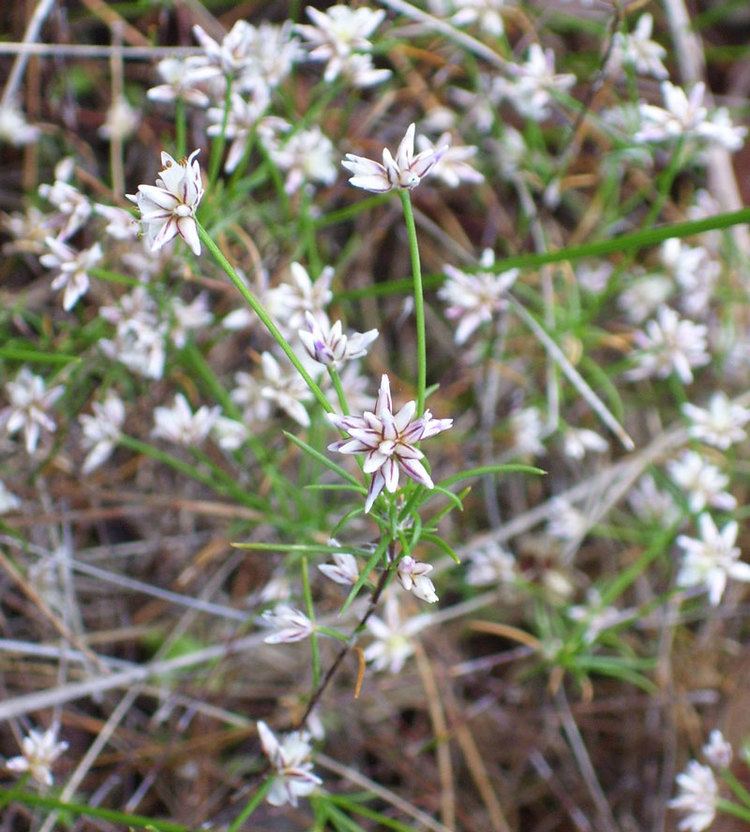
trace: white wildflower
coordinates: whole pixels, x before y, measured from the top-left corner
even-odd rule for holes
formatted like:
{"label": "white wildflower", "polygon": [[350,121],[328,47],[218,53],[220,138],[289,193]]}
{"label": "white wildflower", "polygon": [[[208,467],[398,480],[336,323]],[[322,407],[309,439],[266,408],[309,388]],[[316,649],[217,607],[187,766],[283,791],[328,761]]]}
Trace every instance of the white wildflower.
{"label": "white wildflower", "polygon": [[389,595],[384,604],[383,618],[372,614],[365,625],[375,640],[366,647],[364,653],[365,660],[372,663],[374,670],[387,670],[392,674],[398,674],[402,669],[406,661],[414,652],[413,636],[426,626],[429,616],[421,615],[402,621],[400,615],[398,602],[394,595]]}
{"label": "white wildflower", "polygon": [[51,284],[51,288],[55,290],[64,289],[63,296],[63,309],[68,312],[88,290],[90,285],[89,270],[95,267],[100,261],[102,257],[102,249],[98,242],[90,248],[77,252],[57,238],[48,237],[45,242],[49,251],[41,256],[40,261],[46,268],[57,270],[57,274]]}
{"label": "white wildflower", "polygon": [[579,460],[583,459],[587,452],[602,453],[606,451],[609,446],[607,441],[599,434],[589,429],[568,427],[563,434],[563,451],[565,455],[573,459]]}
{"label": "white wildflower", "polygon": [[266,305],[269,312],[276,320],[283,332],[291,334],[304,327],[306,323],[306,313],[310,312],[317,318],[323,314],[333,295],[330,287],[334,274],[333,268],[329,266],[325,267],[315,281],[312,281],[306,269],[300,263],[294,262],[290,265],[290,281],[281,283],[276,287],[266,292]]}
{"label": "white wildflower", "polygon": [[23,430],[26,451],[31,455],[36,449],[42,431],[53,432],[57,429],[55,422],[48,412],[64,391],[64,387],[57,386],[47,390],[44,379],[34,374],[27,367],[23,367],[16,376],[14,381],[5,382],[5,390],[10,405],[0,411],[0,430],[11,436]]}
{"label": "white wildflower", "polygon": [[3,254],[8,255],[19,253],[26,253],[41,255],[45,249],[45,241],[53,232],[52,218],[33,206],[28,206],[24,212],[14,212],[10,214],[0,214],[0,226],[13,240],[4,244],[1,249]]}
{"label": "white wildflower", "polygon": [[700,540],[686,535],[679,535],[676,542],[684,551],[684,556],[677,578],[677,585],[683,587],[701,586],[707,590],[710,604],[715,607],[720,603],[729,578],[744,582],[750,582],[750,565],[740,560],[740,549],[734,545],[738,534],[738,524],[733,521],[727,522],[720,531],[709,514],[702,514],[698,521]]}
{"label": "white wildflower", "polygon": [[272,609],[267,610],[262,614],[259,621],[263,626],[275,630],[263,640],[268,644],[291,643],[308,638],[314,630],[314,624],[303,612],[286,604],[279,604]]}
{"label": "white wildflower", "polygon": [[454,188],[463,183],[478,184],[485,180],[483,174],[476,170],[469,162],[476,154],[478,149],[476,146],[458,145],[452,142],[450,133],[445,132],[434,143],[427,137],[423,135],[416,136],[416,144],[420,152],[437,152],[439,148],[444,148],[438,160],[432,170],[432,175],[440,179],[449,187]]}
{"label": "white wildflower", "polygon": [[162,79],[163,83],[149,89],[147,93],[148,99],[155,102],[168,103],[180,99],[186,103],[198,107],[206,107],[209,103],[209,97],[195,85],[209,79],[215,75],[210,67],[202,68],[191,66],[186,60],[171,58],[165,58],[157,63],[157,70]]}
{"label": "white wildflower", "polygon": [[448,264],[444,265],[443,269],[448,278],[438,292],[438,296],[447,304],[446,316],[449,320],[458,322],[454,336],[457,344],[464,344],[477,328],[507,308],[507,293],[517,278],[520,270],[512,269],[498,274],[490,270],[494,264],[495,259],[494,252],[488,248],[481,254],[480,265],[483,270],[473,273],[465,272]]}
{"label": "white wildflower", "polygon": [[700,453],[692,450],[685,450],[679,458],[669,461],[666,466],[669,476],[676,485],[686,493],[690,512],[699,512],[708,506],[727,511],[733,510],[736,506],[736,499],[723,489],[728,485],[729,479],[718,467],[706,461]]}
{"label": "white wildflower", "polygon": [[510,429],[512,437],[512,445],[515,452],[522,456],[535,456],[544,454],[545,450],[543,442],[544,430],[541,413],[537,407],[529,407],[515,412],[509,417]]}
{"label": "white wildflower", "polygon": [[504,32],[504,26],[501,11],[506,5],[506,0],[453,0],[454,5],[457,10],[450,19],[450,22],[457,26],[465,26],[474,24],[484,32],[493,37],[500,37]]}
{"label": "white wildflower", "polygon": [[265,421],[270,417],[272,406],[268,398],[262,396],[263,384],[250,374],[240,371],[234,375],[236,387],[230,391],[230,398],[238,407],[242,408],[242,415],[245,422],[251,424]]}
{"label": "white wildflower", "polygon": [[719,798],[719,788],[713,772],[710,768],[699,763],[695,760],[691,760],[688,764],[685,771],[677,775],[676,781],[679,788],[679,794],[668,803],[670,807],[685,815],[678,825],[678,829],[682,832],[702,832],[710,827],[715,817],[716,811],[716,805]]}
{"label": "white wildflower", "polygon": [[125,417],[125,408],[124,404],[117,394],[110,390],[103,402],[94,402],[92,408],[94,415],[82,414],[79,418],[83,432],[82,447],[89,452],[82,467],[82,473],[87,474],[99,467],[112,453],[121,435],[121,430]]}
{"label": "white wildflower", "polygon": [[257,725],[260,739],[264,751],[275,771],[275,777],[266,798],[271,805],[280,806],[288,803],[296,807],[298,803],[298,798],[311,794],[323,781],[313,773],[313,764],[310,759],[311,754],[310,735],[305,732],[294,732],[284,735],[279,741],[265,722],[259,721]]}
{"label": "white wildflower", "polygon": [[285,191],[289,194],[296,193],[304,183],[330,185],[336,180],[337,168],[334,162],[334,146],[330,139],[324,135],[318,126],[293,133],[284,143],[272,142],[269,152],[273,160],[280,169],[286,172]]}
{"label": "white wildflower", "polygon": [[494,80],[492,93],[495,98],[507,98],[521,115],[529,119],[540,120],[549,116],[552,99],[551,91],[566,92],[572,87],[576,80],[573,74],[555,74],[555,56],[551,49],[545,50],[537,43],[530,45],[524,64],[511,66],[514,78],[510,79],[499,77]]}
{"label": "white wildflower", "polygon": [[13,102],[0,106],[0,143],[7,143],[18,147],[36,142],[41,134],[40,129],[27,123],[23,113]]}
{"label": "white wildflower", "polygon": [[218,416],[212,428],[212,436],[221,449],[227,451],[234,451],[240,448],[249,437],[249,431],[245,424],[236,420],[222,416]]}
{"label": "white wildflower", "polygon": [[416,561],[412,556],[405,556],[398,562],[397,575],[402,586],[406,591],[411,592],[418,598],[429,603],[434,603],[439,600],[432,582],[427,576],[433,569],[432,565]]}
{"label": "white wildflower", "polygon": [[55,169],[55,180],[52,185],[44,183],[39,186],[38,193],[55,207],[60,215],[57,221],[59,228],[57,237],[62,240],[66,240],[82,228],[90,216],[92,211],[91,202],[75,187],[67,181],[72,175],[74,167],[72,159],[66,158],[58,163]]}
{"label": "white wildflower", "polygon": [[284,370],[277,360],[268,352],[264,352],[261,357],[265,383],[261,389],[261,395],[278,406],[300,425],[307,428],[310,424],[310,417],[303,403],[311,399],[311,393],[306,383],[296,370],[289,365]]}
{"label": "white wildflower", "polygon": [[183,348],[187,342],[190,331],[205,329],[213,323],[213,316],[209,309],[207,293],[202,292],[190,303],[185,303],[181,298],[176,298],[172,301],[171,308],[175,322],[171,332],[172,340],[176,347]]}
{"label": "white wildflower", "polygon": [[640,324],[662,306],[674,291],[673,282],[667,277],[660,274],[649,274],[634,279],[618,297],[618,306],[623,310],[629,321],[635,324]]}
{"label": "white wildflower", "polygon": [[99,347],[108,358],[118,361],[145,378],[158,379],[162,377],[166,358],[165,341],[166,328],[164,324],[156,325],[134,317],[118,321],[114,339],[103,339],[99,341]]}
{"label": "white wildflower", "polygon": [[354,175],[349,180],[351,185],[371,192],[382,193],[397,188],[414,189],[434,167],[448,148],[448,145],[423,151],[414,156],[415,124],[411,123],[398,148],[394,159],[388,148],[384,148],[382,154],[383,163],[352,154],[347,154],[341,165]]}
{"label": "white wildflower", "polygon": [[[247,98],[236,92],[231,95],[231,104],[224,133],[226,139],[231,142],[224,166],[225,173],[232,173],[238,166],[246,150],[252,132],[258,125],[270,104],[270,92],[267,86],[258,83],[249,91],[251,95]],[[207,116],[210,123],[207,131],[208,135],[215,138],[220,135],[224,124],[224,107],[215,107],[208,110]]]}
{"label": "white wildflower", "polygon": [[634,336],[635,346],[640,349],[636,354],[637,366],[628,372],[629,379],[640,379],[653,376],[666,379],[673,371],[684,384],[690,384],[693,380],[692,368],[703,366],[711,361],[706,346],[707,330],[704,325],[680,318],[676,311],[666,306],[662,306],[658,309],[656,319],[649,321],[644,330],[637,331]]}
{"label": "white wildflower", "polygon": [[[333,564],[319,564],[318,569],[328,578],[336,583],[343,585],[352,585],[356,583],[359,578],[359,567],[356,559],[351,553],[341,552],[336,552],[332,554]],[[333,538],[328,541],[329,545],[338,547],[341,545]]]}
{"label": "white wildflower", "polygon": [[4,483],[0,480],[0,515],[15,511],[21,508],[22,502],[15,494],[10,491]]}
{"label": "white wildflower", "polygon": [[550,536],[564,541],[574,541],[585,536],[590,526],[588,518],[565,499],[560,497],[554,499],[553,506],[546,530]]}
{"label": "white wildflower", "polygon": [[125,139],[135,131],[140,122],[140,113],[132,107],[124,97],[120,97],[108,108],[106,119],[97,132],[101,137],[109,141]]}
{"label": "white wildflower", "polygon": [[689,403],[683,405],[682,412],[691,422],[689,429],[690,436],[714,446],[722,450],[726,450],[733,444],[743,441],[748,436],[744,426],[750,421],[750,410],[731,401],[723,391],[714,392],[705,409]]}
{"label": "white wildflower", "polygon": [[657,524],[663,527],[669,527],[681,519],[681,511],[668,491],[659,489],[653,477],[648,474],[641,477],[637,485],[628,493],[628,503],[635,514],[642,520],[649,523]]}
{"label": "white wildflower", "polygon": [[323,80],[330,83],[341,74],[352,55],[357,52],[368,52],[373,48],[369,38],[385,17],[385,11],[362,7],[354,9],[344,4],[337,4],[324,11],[319,10],[311,6],[306,7],[306,13],[312,24],[298,24],[295,29],[305,40],[310,48],[309,56],[310,60],[326,62]]}
{"label": "white wildflower", "polygon": [[154,418],[155,426],[152,432],[152,436],[187,446],[200,445],[207,437],[218,419],[220,408],[216,407],[201,406],[194,414],[184,394],[176,394],[173,407],[158,407],[154,409]]}
{"label": "white wildflower", "polygon": [[52,765],[57,759],[68,747],[68,743],[57,739],[58,727],[54,726],[42,732],[31,728],[27,736],[23,738],[21,746],[22,755],[14,757],[6,761],[5,765],[7,769],[16,773],[29,773],[34,781],[41,786],[50,786],[54,783],[51,771]]}
{"label": "white wildflower", "polygon": [[161,157],[163,168],[156,180],[156,186],[139,185],[137,194],[126,196],[138,205],[146,235],[153,252],[157,251],[176,236],[181,236],[197,256],[201,251],[195,213],[204,193],[199,164],[195,158],[200,151],[196,150],[185,160],[177,163],[167,152],[162,152]]}
{"label": "white wildflower", "polygon": [[373,474],[365,504],[365,512],[369,512],[375,500],[384,488],[388,493],[394,493],[398,488],[400,471],[427,488],[434,488],[433,481],[420,461],[425,455],[415,446],[421,441],[436,435],[452,427],[453,419],[433,419],[428,409],[421,418],[413,419],[416,412],[416,402],[410,400],[394,415],[388,376],[383,374],[374,414],[366,411],[362,416],[340,416],[336,414],[328,414],[329,421],[336,427],[349,434],[349,439],[340,440],[328,446],[329,450],[345,454],[365,453],[363,472]]}
{"label": "white wildflower", "polygon": [[614,44],[611,60],[612,66],[619,69],[623,65],[631,66],[638,73],[642,75],[650,75],[660,80],[668,78],[668,72],[662,61],[667,56],[667,50],[660,44],[651,39],[653,31],[653,16],[647,13],[640,16],[634,30],[627,34],[617,32],[614,37]]}
{"label": "white wildflower", "polygon": [[733,754],[732,746],[724,737],[720,730],[714,728],[709,735],[709,740],[704,746],[702,750],[703,755],[709,764],[714,767],[720,769],[726,769],[731,765]]}
{"label": "white wildflower", "polygon": [[337,321],[332,325],[325,314],[314,315],[306,310],[305,315],[307,328],[298,330],[298,334],[308,355],[315,361],[327,366],[337,367],[348,361],[365,356],[370,345],[378,336],[378,330],[374,329],[364,333],[355,332],[347,336],[343,334],[343,326],[341,321]]}
{"label": "white wildflower", "polygon": [[474,586],[482,586],[497,585],[513,583],[517,576],[517,564],[513,555],[498,544],[489,542],[467,553],[469,562],[466,577],[467,584]]}
{"label": "white wildflower", "polygon": [[138,233],[138,225],[131,214],[126,210],[113,206],[96,203],[93,207],[94,212],[106,220],[105,232],[114,239],[121,241],[135,239]]}

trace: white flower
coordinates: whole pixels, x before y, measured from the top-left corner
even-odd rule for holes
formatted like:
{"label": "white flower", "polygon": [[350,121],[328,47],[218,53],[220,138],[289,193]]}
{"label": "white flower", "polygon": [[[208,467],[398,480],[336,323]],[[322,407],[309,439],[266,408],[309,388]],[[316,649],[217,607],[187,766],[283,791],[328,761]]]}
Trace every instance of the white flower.
{"label": "white flower", "polygon": [[132,107],[124,97],[120,97],[108,108],[106,119],[97,132],[101,137],[110,141],[114,139],[124,140],[135,131],[140,122],[140,113]]}
{"label": "white flower", "polygon": [[267,610],[261,615],[259,620],[262,626],[276,630],[264,639],[265,643],[272,644],[297,642],[309,637],[315,628],[313,622],[301,611],[286,604],[279,604],[271,610]]}
{"label": "white flower", "polygon": [[719,798],[719,788],[712,770],[692,759],[688,764],[685,771],[677,775],[676,781],[680,791],[677,797],[668,802],[670,807],[686,815],[677,826],[683,832],[702,832],[710,827],[715,817],[717,802]]}
{"label": "white flower", "polygon": [[203,194],[200,166],[195,158],[200,151],[196,150],[185,161],[177,162],[166,152],[161,153],[163,168],[156,180],[156,186],[139,185],[137,194],[126,196],[138,205],[146,235],[153,252],[157,251],[178,234],[184,239],[195,254],[199,256],[201,249],[195,217],[195,213]]}
{"label": "white flower", "polygon": [[662,246],[661,253],[662,262],[673,276],[681,289],[680,296],[681,307],[688,315],[705,316],[709,309],[715,285],[721,270],[720,263],[710,255],[706,248],[699,246],[690,246],[675,238],[667,240]]}
{"label": "white flower", "polygon": [[565,455],[573,459],[582,460],[588,451],[598,453],[602,453],[607,450],[609,446],[606,440],[599,434],[589,429],[568,427],[564,432],[563,437],[563,451]]}
{"label": "white flower", "polygon": [[193,330],[199,330],[210,326],[213,322],[213,316],[208,307],[208,298],[206,293],[202,291],[190,304],[186,303],[179,298],[175,298],[172,303],[171,308],[175,321],[171,334],[173,342],[177,348],[183,348],[187,342],[188,333]]}
{"label": "white flower", "polygon": [[280,806],[288,803],[296,807],[298,803],[298,798],[309,795],[323,781],[313,773],[313,763],[309,760],[312,752],[308,732],[294,732],[284,735],[280,742],[264,721],[258,721],[257,726],[263,750],[275,770],[276,775],[266,798],[271,805]]}
{"label": "white flower", "polygon": [[385,81],[391,76],[391,70],[384,68],[375,68],[371,55],[362,53],[356,53],[348,56],[342,63],[342,74],[355,88],[368,88]]}
{"label": "white flower", "polygon": [[29,253],[41,256],[45,249],[45,240],[53,231],[52,217],[32,206],[28,206],[23,213],[15,212],[8,214],[0,214],[0,225],[7,234],[14,238],[12,242],[6,242],[1,249],[3,254],[8,255],[19,253]]}
{"label": "white flower", "polygon": [[448,145],[423,151],[414,156],[415,124],[411,123],[398,148],[394,159],[388,148],[384,148],[382,154],[383,163],[352,154],[347,154],[342,166],[355,175],[349,178],[350,185],[377,193],[382,193],[397,188],[414,189],[434,167],[448,148]]}
{"label": "white flower", "polygon": [[56,760],[68,747],[68,743],[63,741],[58,742],[57,736],[58,728],[55,726],[48,729],[43,733],[34,729],[30,730],[28,735],[21,740],[22,755],[9,759],[5,765],[7,769],[19,774],[28,772],[36,783],[41,786],[50,786],[54,783],[50,768]]}
{"label": "white flower", "polygon": [[599,294],[605,290],[614,271],[612,264],[605,261],[585,260],[578,262],[576,269],[576,277],[579,283],[585,290],[595,294]]}
{"label": "white flower", "polygon": [[719,531],[711,516],[703,513],[698,520],[700,540],[684,535],[678,536],[677,541],[685,553],[677,578],[677,584],[682,587],[701,586],[708,590],[709,601],[712,606],[717,606],[721,600],[729,578],[744,582],[750,582],[750,564],[740,561],[740,549],[734,545],[738,534],[738,524],[731,520]]}
{"label": "white flower", "polygon": [[[438,292],[438,296],[447,304],[446,316],[449,320],[458,322],[454,336],[457,344],[464,344],[479,326],[492,320],[493,316],[505,310],[508,304],[507,293],[517,278],[519,270],[513,269],[497,274],[491,271],[479,271],[475,273],[467,273],[447,264],[442,267],[448,278]],[[479,262],[483,269],[491,269],[495,259],[492,249],[485,249]]]}
{"label": "white flower", "polygon": [[537,120],[546,118],[550,112],[551,97],[550,91],[566,92],[575,82],[575,76],[571,74],[555,74],[555,53],[550,49],[545,50],[538,44],[534,43],[529,47],[525,63],[510,68],[515,77],[511,80],[500,77],[494,79],[492,91],[493,98],[508,98],[519,113],[527,118]]}
{"label": "white flower", "polygon": [[108,221],[104,231],[115,240],[127,240],[136,239],[138,232],[138,225],[132,216],[128,211],[117,207],[96,203],[93,207],[94,212]]}
{"label": "white flower", "polygon": [[640,324],[667,300],[674,290],[673,282],[667,277],[659,274],[650,274],[633,280],[618,298],[618,305],[632,323]]}
{"label": "white flower", "polygon": [[463,26],[475,24],[484,32],[493,37],[500,37],[504,31],[504,25],[500,11],[505,5],[505,0],[453,0],[454,4],[457,9],[456,13],[449,19],[455,26]]}
{"label": "white flower", "polygon": [[247,372],[237,372],[234,378],[237,386],[229,392],[231,400],[243,410],[242,416],[245,422],[250,423],[262,422],[268,419],[271,414],[272,406],[268,399],[263,396],[263,384]]}
{"label": "white flower", "polygon": [[691,422],[689,432],[691,437],[700,440],[723,450],[727,450],[732,444],[743,441],[748,436],[744,427],[750,420],[750,410],[738,404],[733,403],[724,392],[720,391],[713,394],[706,409],[687,403],[682,406],[682,412]]}
{"label": "white flower", "polygon": [[240,448],[249,437],[249,432],[246,426],[241,422],[220,415],[216,420],[212,428],[212,436],[222,450],[229,451],[234,451]]}
{"label": "white flower", "polygon": [[90,283],[88,271],[96,266],[102,258],[102,248],[97,242],[91,248],[76,252],[66,244],[59,239],[48,237],[45,241],[49,251],[41,256],[40,261],[46,268],[55,269],[58,273],[51,283],[51,288],[55,290],[64,289],[63,298],[63,309],[68,312],[88,290]]}
{"label": "white flower", "polygon": [[586,516],[563,498],[554,498],[553,505],[554,509],[547,524],[547,533],[551,536],[564,541],[572,541],[583,537],[588,531],[590,524]]}
{"label": "white flower", "polygon": [[399,673],[403,667],[405,662],[414,652],[413,636],[428,624],[428,616],[420,615],[402,622],[400,617],[398,601],[394,595],[389,595],[384,604],[383,619],[373,614],[367,621],[366,627],[375,640],[365,648],[364,655],[366,662],[372,662],[374,670],[387,670],[393,674]]}
{"label": "white flower", "polygon": [[55,422],[47,412],[64,392],[64,387],[58,386],[47,390],[44,379],[32,373],[27,367],[23,367],[18,373],[14,381],[6,382],[5,389],[9,402],[9,406],[0,411],[0,430],[4,430],[10,437],[23,429],[26,450],[30,455],[35,451],[42,431],[54,432],[56,428]]}
{"label": "white flower", "polygon": [[289,194],[294,193],[305,183],[316,183],[329,186],[336,180],[337,168],[333,161],[334,147],[329,138],[324,135],[319,127],[315,126],[308,129],[299,131],[293,134],[283,143],[272,141],[269,150],[272,159],[280,169],[287,172],[285,191]]}
{"label": "white flower", "polygon": [[714,465],[706,461],[702,455],[693,450],[685,450],[679,458],[668,462],[666,466],[669,475],[675,484],[687,494],[689,507],[692,512],[702,511],[707,505],[730,512],[736,507],[736,499],[723,489],[729,484],[729,479]]}
{"label": "white flower", "polygon": [[661,88],[665,108],[643,103],[638,104],[643,125],[640,131],[633,138],[638,142],[656,142],[678,139],[686,136],[716,143],[731,151],[737,151],[742,145],[748,129],[732,125],[726,110],[721,108],[709,116],[707,108],[703,104],[706,90],[704,82],[696,83],[688,94],[680,87],[674,85],[667,81],[662,81]]}
{"label": "white flower", "polygon": [[[352,585],[356,583],[359,578],[359,570],[356,558],[351,554],[344,552],[337,552],[332,555],[334,564],[319,564],[318,569],[327,577],[336,583],[343,585]],[[341,546],[335,539],[329,539],[328,544],[334,546]]]}
{"label": "white flower", "polygon": [[416,144],[421,152],[437,152],[439,148],[443,148],[442,154],[432,169],[432,174],[443,181],[449,187],[456,188],[463,182],[474,184],[480,183],[485,180],[483,174],[476,170],[468,161],[476,155],[478,148],[475,146],[457,145],[452,142],[450,133],[444,132],[434,144],[428,137],[422,135],[416,136]]}
{"label": "white flower", "polygon": [[325,267],[313,283],[305,268],[300,263],[294,262],[290,266],[291,282],[284,282],[267,292],[265,300],[269,312],[277,321],[282,331],[290,335],[306,325],[306,312],[312,313],[316,318],[323,314],[333,295],[330,287],[334,274],[333,268],[329,266]]}
{"label": "white flower", "polygon": [[473,586],[495,585],[513,582],[517,576],[517,565],[514,556],[497,543],[489,542],[484,545],[471,551],[468,556],[469,564],[466,576],[466,583]]}
{"label": "white flower", "polygon": [[300,24],[295,27],[311,48],[309,55],[311,60],[328,62],[324,74],[324,81],[331,82],[341,74],[348,60],[356,51],[369,52],[372,47],[369,38],[385,17],[385,11],[364,7],[353,9],[343,4],[337,4],[323,12],[311,6],[306,7],[306,12],[313,25]]}
{"label": "white flower", "polygon": [[638,330],[634,335],[634,342],[639,351],[636,355],[637,366],[628,372],[628,377],[632,379],[640,379],[652,376],[664,379],[674,371],[684,384],[690,384],[693,380],[692,368],[702,366],[711,361],[706,346],[707,329],[704,325],[680,318],[674,310],[666,306],[661,306],[657,312],[657,318],[648,322],[644,331]]}
{"label": "white flower", "polygon": [[364,333],[355,332],[349,335],[344,335],[341,321],[337,321],[332,325],[325,314],[314,315],[306,310],[305,315],[307,328],[298,330],[298,334],[309,356],[314,360],[324,365],[337,367],[348,361],[365,356],[370,345],[378,336],[378,330],[374,329]]}
{"label": "white flower", "polygon": [[73,164],[71,159],[65,158],[55,168],[56,179],[52,185],[44,183],[39,186],[38,193],[58,209],[60,216],[58,221],[60,228],[57,235],[59,239],[65,240],[72,236],[81,229],[91,215],[92,208],[88,199],[74,186],[66,180],[72,176]]}
{"label": "white flower", "polygon": [[163,374],[166,355],[165,346],[165,326],[161,324],[157,325],[135,318],[126,318],[117,323],[115,339],[103,339],[99,341],[99,347],[106,356],[123,364],[135,372],[147,378],[160,379]]}
{"label": "white flower", "polygon": [[545,450],[543,443],[544,433],[544,428],[540,411],[535,407],[529,407],[513,413],[509,418],[513,448],[516,453],[523,456],[534,456],[544,454]]}
{"label": "white flower", "polygon": [[666,79],[669,74],[662,61],[667,55],[666,49],[658,43],[651,39],[653,28],[653,19],[651,14],[644,14],[639,17],[635,30],[628,34],[617,32],[615,36],[612,58],[612,66],[618,68],[625,64],[633,67],[635,71],[643,75],[650,75],[660,80]]}
{"label": "white flower", "polygon": [[[270,104],[270,92],[266,84],[257,84],[249,91],[252,97],[246,98],[235,91],[231,97],[231,105],[224,134],[226,139],[231,141],[224,168],[225,172],[232,173],[240,162],[245,152],[252,131],[259,123]],[[208,110],[207,116],[210,123],[207,132],[209,136],[216,137],[221,134],[224,118],[224,107],[213,107]]]}
{"label": "white flower", "polygon": [[681,519],[681,511],[668,491],[659,489],[653,477],[649,474],[642,476],[636,486],[628,493],[628,502],[632,510],[642,521],[657,524],[663,527],[669,527]]}
{"label": "white flower", "polygon": [[261,389],[261,395],[278,406],[303,427],[308,427],[310,423],[310,418],[303,402],[311,400],[311,393],[306,383],[296,370],[289,365],[287,369],[283,369],[277,360],[268,352],[264,352],[261,357],[265,383]]}
{"label": "white flower", "polygon": [[21,500],[7,488],[5,484],[0,480],[0,515],[14,511],[20,508],[22,504]]}
{"label": "white flower", "polygon": [[363,416],[340,416],[336,414],[328,414],[328,419],[333,425],[349,434],[350,438],[337,441],[328,446],[329,450],[345,454],[365,453],[363,472],[373,474],[365,504],[365,512],[369,512],[375,500],[384,488],[391,494],[398,490],[399,470],[426,488],[434,488],[433,481],[420,461],[425,456],[415,445],[420,442],[452,427],[453,419],[433,419],[430,411],[426,410],[423,416],[415,420],[416,402],[410,400],[394,415],[388,375],[383,375],[374,413],[365,411]]}
{"label": "white flower", "polygon": [[13,102],[0,106],[0,143],[8,143],[18,147],[36,142],[41,134],[37,127],[28,124],[23,113]]}
{"label": "white flower", "polygon": [[152,432],[152,437],[161,438],[187,446],[199,445],[206,439],[218,419],[220,410],[218,406],[210,408],[204,404],[194,414],[184,394],[176,394],[172,408],[164,407],[158,407],[154,409],[154,416],[155,426]]}
{"label": "white flower", "polygon": [[192,28],[193,34],[203,50],[204,54],[188,59],[188,78],[193,70],[199,69],[204,81],[208,77],[234,77],[243,72],[252,61],[251,49],[255,34],[254,27],[245,20],[237,20],[220,44],[208,35],[201,26],[195,24]]}
{"label": "white flower", "polygon": [[405,556],[399,561],[397,571],[398,579],[405,590],[413,593],[416,597],[429,603],[434,603],[439,600],[432,582],[426,575],[433,570],[432,565],[416,561],[412,556]]}
{"label": "white flower", "polygon": [[214,73],[210,67],[201,68],[192,66],[186,60],[167,58],[160,61],[157,65],[157,69],[164,83],[151,88],[147,91],[147,97],[152,101],[168,103],[181,98],[185,103],[200,107],[206,107],[209,102],[208,96],[194,85],[212,77]]}
{"label": "white flower", "polygon": [[81,470],[85,475],[97,468],[110,456],[121,436],[121,430],[125,416],[125,409],[124,404],[117,394],[110,390],[103,403],[96,402],[92,404],[93,416],[84,414],[79,417],[84,437],[82,442],[83,448],[89,451]]}
{"label": "white flower", "polygon": [[732,746],[724,737],[720,730],[715,729],[710,732],[708,743],[705,744],[702,750],[703,755],[709,764],[715,768],[726,769],[731,765],[733,754]]}

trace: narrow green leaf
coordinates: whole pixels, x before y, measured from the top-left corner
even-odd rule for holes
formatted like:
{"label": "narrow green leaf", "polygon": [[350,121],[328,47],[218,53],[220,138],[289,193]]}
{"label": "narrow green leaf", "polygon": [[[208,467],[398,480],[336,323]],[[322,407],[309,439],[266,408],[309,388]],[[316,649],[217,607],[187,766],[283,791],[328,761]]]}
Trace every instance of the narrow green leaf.
{"label": "narrow green leaf", "polygon": [[328,469],[336,473],[343,479],[352,484],[362,495],[367,493],[367,489],[358,482],[357,479],[343,468],[309,445],[301,439],[286,431],[283,431],[284,435],[291,441],[312,458]]}

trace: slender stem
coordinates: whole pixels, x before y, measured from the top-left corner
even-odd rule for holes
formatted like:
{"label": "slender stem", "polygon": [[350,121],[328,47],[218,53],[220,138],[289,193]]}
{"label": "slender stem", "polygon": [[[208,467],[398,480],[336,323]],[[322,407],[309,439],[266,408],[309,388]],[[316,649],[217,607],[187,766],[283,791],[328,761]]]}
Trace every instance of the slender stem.
{"label": "slender stem", "polygon": [[220,132],[212,143],[209,164],[209,190],[213,189],[217,179],[225,145],[226,137],[226,130],[231,109],[232,77],[227,75],[226,83],[224,105],[222,121]]}
{"label": "slender stem", "polygon": [[750,793],[736,777],[730,769],[725,769],[722,773],[722,777],[732,790],[735,796],[750,810]]}
{"label": "slender stem", "polygon": [[179,161],[186,155],[187,141],[187,125],[185,101],[182,97],[178,96],[175,102],[175,139],[176,157]]}
{"label": "slender stem", "polygon": [[421,416],[424,411],[426,383],[426,343],[424,302],[420,259],[416,229],[409,191],[402,188],[399,192],[401,198],[409,243],[414,293],[417,346],[417,417]]}
{"label": "slender stem", "polygon": [[269,776],[261,785],[248,801],[242,811],[227,829],[227,832],[239,832],[242,828],[244,823],[258,807],[270,789],[275,777]]}
{"label": "slender stem", "polygon": [[328,373],[335,390],[341,409],[343,415],[349,415],[350,411],[339,373],[338,372],[333,365],[328,365]]}
{"label": "slender stem", "polygon": [[[301,560],[301,571],[303,591],[307,615],[310,620],[315,624],[315,613],[310,583],[309,570],[309,564],[307,555],[302,555]],[[321,665],[319,645],[317,634],[314,629],[311,635],[311,648],[313,688],[316,688],[320,683],[321,669]]]}
{"label": "slender stem", "polygon": [[719,799],[716,803],[716,808],[725,813],[741,819],[747,822],[750,822],[750,809],[748,809],[725,799]]}
{"label": "slender stem", "polygon": [[201,240],[219,265],[230,279],[249,306],[256,314],[305,382],[322,408],[327,412],[333,412],[333,408],[323,392],[306,370],[290,344],[280,331],[266,310],[237,273],[202,225],[197,221],[198,232]]}

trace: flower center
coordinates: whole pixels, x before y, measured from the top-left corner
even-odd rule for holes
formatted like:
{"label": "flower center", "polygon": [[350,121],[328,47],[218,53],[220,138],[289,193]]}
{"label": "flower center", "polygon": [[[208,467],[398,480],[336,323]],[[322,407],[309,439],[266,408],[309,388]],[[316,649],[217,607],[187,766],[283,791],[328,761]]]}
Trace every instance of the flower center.
{"label": "flower center", "polygon": [[181,203],[176,206],[173,212],[176,216],[183,218],[191,216],[193,212],[191,208],[187,204]]}

